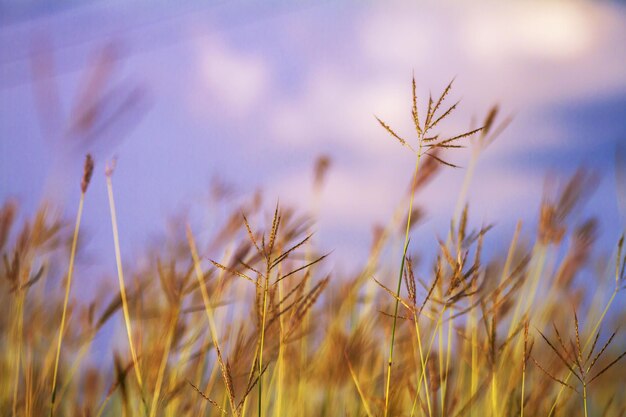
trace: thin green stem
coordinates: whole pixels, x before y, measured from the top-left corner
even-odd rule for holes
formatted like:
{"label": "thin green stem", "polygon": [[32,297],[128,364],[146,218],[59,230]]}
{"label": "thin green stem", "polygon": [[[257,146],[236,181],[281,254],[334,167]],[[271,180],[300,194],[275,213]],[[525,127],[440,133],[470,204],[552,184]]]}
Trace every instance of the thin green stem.
{"label": "thin green stem", "polygon": [[403,252],[398,279],[394,312],[389,353],[389,356],[387,368],[387,375],[385,393],[385,403],[384,416],[387,417],[388,413],[389,395],[393,357],[395,337],[396,333],[397,321],[399,306],[399,302],[398,297],[400,296],[403,273],[409,241],[409,234],[411,223],[411,215],[413,210],[414,192],[415,187],[419,170],[419,166],[421,157],[421,139],[420,141],[420,147],[417,154],[416,162],[410,191],[409,208],[407,217],[407,221],[405,233],[405,239],[403,248]]}

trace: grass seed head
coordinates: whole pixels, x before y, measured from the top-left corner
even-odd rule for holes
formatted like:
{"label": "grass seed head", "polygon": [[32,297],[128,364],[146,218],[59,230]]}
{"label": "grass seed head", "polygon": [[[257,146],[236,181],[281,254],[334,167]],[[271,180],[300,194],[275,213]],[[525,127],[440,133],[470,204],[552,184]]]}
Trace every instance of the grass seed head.
{"label": "grass seed head", "polygon": [[94,167],[94,161],[91,154],[87,154],[85,159],[83,175],[81,183],[81,191],[84,195],[88,187],[93,173]]}

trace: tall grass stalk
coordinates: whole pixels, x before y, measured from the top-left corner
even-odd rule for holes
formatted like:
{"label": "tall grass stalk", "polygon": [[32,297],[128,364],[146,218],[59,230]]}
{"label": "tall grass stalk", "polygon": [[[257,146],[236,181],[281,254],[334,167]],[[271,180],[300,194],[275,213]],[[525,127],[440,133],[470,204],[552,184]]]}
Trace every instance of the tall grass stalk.
{"label": "tall grass stalk", "polygon": [[452,349],[452,331],[453,325],[452,327],[453,320],[452,315],[452,311],[448,309],[448,325],[447,340],[446,359],[446,363],[444,379],[442,382],[442,390],[444,394],[447,392],[449,372],[450,368]]}
{"label": "tall grass stalk", "polygon": [[262,320],[260,334],[260,339],[258,357],[258,410],[258,416],[262,417],[263,405],[263,356],[265,337],[268,301],[270,267],[271,263],[268,255],[266,264],[267,264],[265,276],[263,280],[263,285]]}
{"label": "tall grass stalk", "polygon": [[93,169],[94,165],[92,157],[88,154],[85,159],[84,170],[81,185],[81,191],[71,246],[69,263],[65,289],[65,294],[63,304],[61,322],[58,335],[56,353],[54,365],[50,409],[50,417],[54,415],[56,396],[58,372],[61,350],[67,315],[67,310],[74,267],[78,238],[82,216],[86,192],[93,173]]}
{"label": "tall grass stalk", "polygon": [[154,393],[150,409],[149,417],[155,417],[157,412],[157,407],[166,367],[168,360],[176,327],[178,321],[179,309],[177,305],[174,309],[173,315],[170,321],[165,341],[165,347],[158,370]]}
{"label": "tall grass stalk", "polygon": [[[285,351],[286,347],[283,339],[284,337],[284,328],[283,315],[280,315],[278,320],[279,328],[279,339],[278,356],[276,366],[277,378],[277,382],[275,406],[275,411],[274,415],[277,417],[282,417],[282,409],[284,392],[285,366],[286,366],[285,359]],[[279,299],[283,299],[284,290],[283,286],[284,282],[281,279],[278,283],[278,287]],[[279,273],[280,275],[280,268]]]}
{"label": "tall grass stalk", "polygon": [[344,352],[344,355],[348,369],[350,373],[352,380],[356,388],[359,395],[361,401],[368,417],[373,417],[372,411],[359,382],[357,376],[355,372],[348,356],[346,352]]}
{"label": "tall grass stalk", "polygon": [[111,166],[106,169],[106,182],[109,204],[116,262],[118,280],[120,291],[120,295],[122,303],[122,309],[131,356],[133,363],[133,367],[138,386],[143,398],[144,389],[142,376],[137,354],[133,340],[131,323],[127,296],[122,264],[119,240],[119,236],[116,213],[112,182],[111,178],[113,171],[113,167]]}
{"label": "tall grass stalk", "polygon": [[421,140],[420,143],[416,159],[411,188],[411,196],[409,200],[409,204],[403,249],[402,259],[401,260],[397,286],[396,291],[396,298],[395,302],[390,344],[387,367],[387,375],[385,389],[385,403],[384,416],[387,417],[388,413],[389,397],[394,348],[399,306],[399,300],[401,289],[407,251],[409,243],[409,233],[411,226],[411,217],[413,210],[414,195],[413,190],[415,189],[420,165],[422,146]]}
{"label": "tall grass stalk", "polygon": [[190,226],[187,224],[186,231],[187,239],[191,253],[196,277],[200,288],[205,310],[209,324],[209,328],[212,342],[215,349],[218,362],[224,382],[228,399],[231,409],[233,415],[238,417],[239,413],[236,404],[228,370],[222,356],[218,339],[217,328],[212,307],[210,301],[204,280],[204,275],[202,271],[196,246]]}
{"label": "tall grass stalk", "polygon": [[75,258],[78,236],[83,209],[85,194],[81,193],[72,242],[68,272],[66,282],[65,295],[63,305],[62,315],[57,342],[57,346],[53,373],[52,392],[50,416],[53,416],[54,412],[56,396],[58,371],[59,363],[64,331],[66,322],[67,311],[67,307],[69,299],[70,290],[74,267]]}
{"label": "tall grass stalk", "polygon": [[525,396],[526,370],[527,359],[528,349],[528,332],[529,326],[528,321],[526,321],[524,327],[523,341],[524,345],[522,363],[522,375],[521,386],[520,409],[520,417],[524,417]]}
{"label": "tall grass stalk", "polygon": [[[414,128],[417,134],[418,150],[415,149],[381,120],[377,118],[380,125],[392,136],[416,155],[416,163],[410,191],[409,210],[405,232],[405,236],[397,288],[395,294],[393,321],[387,367],[387,376],[385,388],[385,397],[384,416],[387,417],[389,406],[389,396],[395,339],[401,286],[405,260],[409,241],[409,233],[411,225],[411,216],[413,209],[414,194],[417,187],[417,181],[420,163],[422,155],[428,156],[440,164],[456,168],[457,166],[441,158],[437,153],[441,149],[451,149],[464,147],[457,142],[483,130],[484,126],[451,137],[443,138],[438,134],[429,137],[425,136],[442,121],[448,117],[456,108],[459,102],[455,103],[446,110],[441,109],[441,113],[437,112],[451,90],[454,79],[449,83],[437,100],[433,100],[432,94],[429,98],[427,111],[422,125],[419,118],[417,102],[415,76],[412,81],[412,112]],[[447,367],[444,371],[443,338],[442,329],[438,326],[437,330],[439,337],[439,366],[440,382],[446,383],[442,373],[447,373]],[[445,386],[441,391],[442,414],[445,410]],[[450,327],[448,333],[452,333]],[[444,306],[442,313],[446,310]]]}
{"label": "tall grass stalk", "polygon": [[[17,406],[19,383],[20,379],[21,359],[23,336],[23,324],[25,291],[19,287],[17,290],[17,301],[16,314],[18,318],[15,327],[16,327],[14,335],[17,340],[16,348],[13,352],[17,352],[17,357],[14,363],[15,371],[12,406],[12,413],[13,417],[17,416]],[[17,283],[21,286],[21,282]]]}
{"label": "tall grass stalk", "polygon": [[418,348],[421,371],[420,377],[418,379],[417,390],[415,399],[411,414],[413,415],[414,409],[418,399],[423,379],[423,383],[428,413],[429,417],[432,417],[432,408],[430,395],[430,391],[428,382],[428,378],[424,378],[426,370],[426,360],[424,357],[423,347],[422,345],[421,332],[419,326],[419,317],[416,311],[414,309],[413,314],[413,318],[416,335],[416,337],[418,344]]}
{"label": "tall grass stalk", "polygon": [[[479,371],[478,364],[478,346],[477,324],[476,313],[474,309],[472,309],[469,314],[469,320],[471,332],[470,344],[471,348],[471,360],[470,389],[470,416],[473,416],[474,406],[474,400],[478,385],[478,375]],[[470,303],[474,302],[473,295],[470,299]]]}

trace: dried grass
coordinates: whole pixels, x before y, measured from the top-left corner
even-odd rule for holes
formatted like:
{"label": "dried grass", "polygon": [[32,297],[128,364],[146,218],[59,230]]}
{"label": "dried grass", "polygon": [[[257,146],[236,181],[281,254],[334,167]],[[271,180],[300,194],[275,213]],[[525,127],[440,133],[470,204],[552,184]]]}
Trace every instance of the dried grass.
{"label": "dried grass", "polygon": [[[576,211],[589,197],[596,177],[581,169],[558,192],[546,195],[538,213],[539,227],[534,233],[518,225],[508,246],[488,252],[491,226],[475,223],[464,197],[479,155],[511,120],[500,121],[500,107],[490,108],[481,128],[448,136],[434,132],[458,106],[446,106],[452,83],[420,110],[413,79],[412,117],[417,141],[409,141],[380,119],[381,127],[415,155],[416,165],[410,185],[390,223],[377,229],[369,259],[358,274],[329,277],[325,271],[328,255],[317,252],[311,240],[311,221],[278,204],[268,216],[260,194],[234,208],[211,237],[204,232],[198,242],[184,223],[156,249],[146,250],[144,267],[130,260],[123,272],[114,202],[110,201],[120,288],[101,290],[93,300],[71,300],[71,278],[84,279],[84,270],[74,268],[84,199],[93,171],[93,160],[88,156],[81,180],[81,198],[73,233],[44,206],[32,219],[19,221],[17,203],[8,200],[0,210],[0,304],[4,307],[0,316],[0,415],[19,416],[248,416],[317,416],[328,415],[407,416],[620,415],[626,408],[621,391],[626,373],[624,336],[617,330],[604,337],[601,330],[626,319],[622,293],[626,283],[624,240],[619,241],[611,264],[595,250],[601,217],[574,222]],[[425,237],[415,223],[424,211],[418,191],[445,166],[455,166],[442,153],[468,144],[474,149],[461,194],[445,240]],[[109,326],[126,332],[127,347],[87,362],[95,340]],[[331,159],[321,157],[314,168],[314,193],[321,192]],[[410,249],[410,240],[431,243],[436,254],[431,258]],[[395,243],[405,241],[395,263],[388,260]],[[112,167],[105,172],[111,198]],[[589,265],[603,265],[594,274]],[[392,273],[399,279],[390,285]]]}

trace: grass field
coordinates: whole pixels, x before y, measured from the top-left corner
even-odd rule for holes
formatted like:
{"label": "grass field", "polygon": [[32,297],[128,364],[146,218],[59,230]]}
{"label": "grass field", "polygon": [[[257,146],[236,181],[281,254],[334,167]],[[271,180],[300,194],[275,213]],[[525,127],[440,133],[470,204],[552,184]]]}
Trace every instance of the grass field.
{"label": "grass field", "polygon": [[[613,253],[595,257],[592,248],[598,236],[597,220],[572,217],[594,186],[594,175],[581,169],[537,207],[537,231],[522,226],[534,219],[522,219],[508,243],[496,253],[486,253],[483,243],[490,239],[490,225],[475,225],[466,195],[478,157],[509,123],[494,106],[479,125],[451,136],[439,136],[439,128],[458,106],[447,102],[451,84],[438,96],[419,101],[413,84],[413,103],[409,103],[415,129],[409,139],[381,119],[381,141],[389,137],[415,155],[415,166],[406,195],[397,196],[397,213],[373,237],[368,261],[352,274],[326,276],[322,271],[331,256],[311,244],[312,219],[252,195],[208,242],[196,243],[200,231],[182,222],[175,237],[146,252],[149,262],[137,263],[120,253],[114,194],[115,168],[111,163],[105,170],[110,207],[110,221],[117,263],[116,290],[102,293],[89,302],[72,293],[72,282],[90,279],[73,270],[80,244],[82,210],[89,210],[89,185],[92,175],[101,175],[103,169],[86,156],[83,175],[75,180],[81,191],[74,219],[60,219],[45,205],[33,218],[18,224],[18,205],[8,200],[0,210],[0,275],[0,416],[13,416],[391,416],[620,416],[626,414],[626,367],[623,323],[626,318],[624,241],[615,242]],[[414,194],[444,169],[457,169],[445,156],[452,152],[472,152],[466,177],[449,230],[440,230],[441,240],[422,235],[416,223],[422,211]],[[105,326],[113,326],[119,342],[104,357],[93,357],[94,341]],[[414,241],[431,243],[437,255],[430,260],[411,249]],[[316,188],[322,188],[327,160],[317,163]],[[403,249],[399,258],[389,256],[399,244]],[[221,257],[208,259],[207,248]]]}

